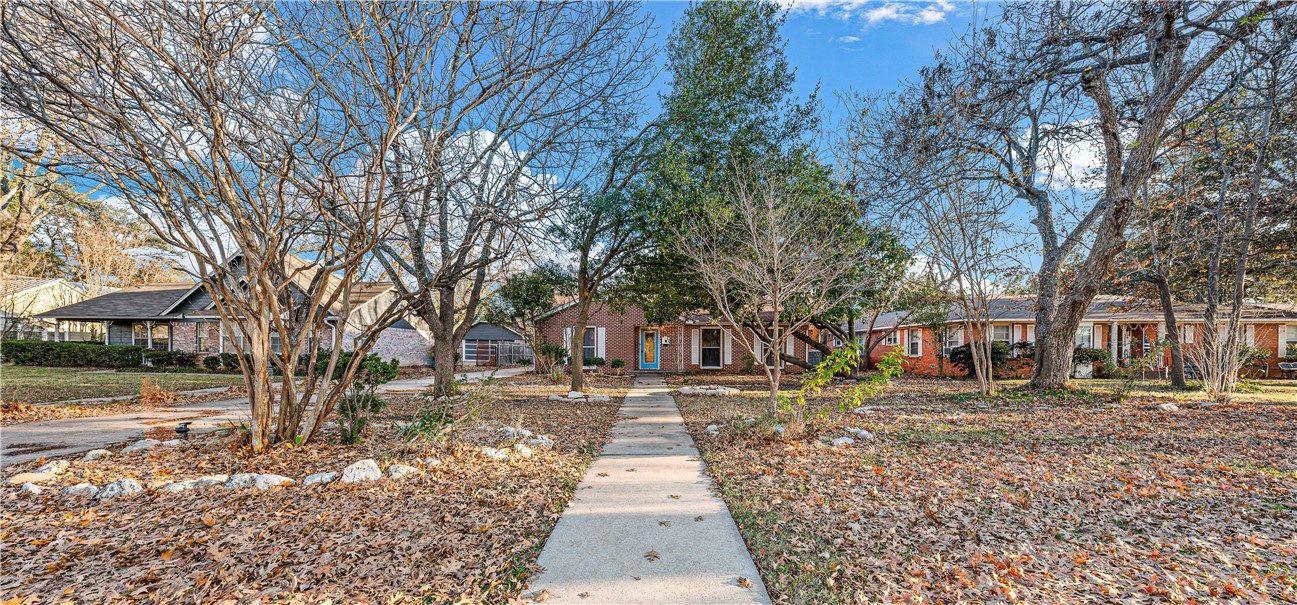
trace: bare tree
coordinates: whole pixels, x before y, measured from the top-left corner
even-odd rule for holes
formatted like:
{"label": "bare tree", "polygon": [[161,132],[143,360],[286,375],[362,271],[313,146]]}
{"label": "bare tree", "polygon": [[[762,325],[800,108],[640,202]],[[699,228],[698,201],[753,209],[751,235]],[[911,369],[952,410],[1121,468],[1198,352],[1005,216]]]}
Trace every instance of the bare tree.
{"label": "bare tree", "polygon": [[[355,31],[336,21],[311,23],[310,32],[280,27],[260,5],[148,3],[123,5],[88,0],[68,3],[10,2],[0,6],[0,104],[43,127],[90,163],[90,176],[120,198],[166,243],[189,255],[230,336],[247,351],[239,360],[249,390],[254,454],[277,442],[311,439],[351,381],[363,355],[353,356],[340,381],[331,382],[340,347],[334,347],[326,372],[316,373],[315,352],[338,342],[335,326],[350,314],[351,290],[380,231],[386,148],[356,144],[356,131],[372,122],[404,124],[390,109],[374,104],[364,88],[342,86],[350,80],[345,61],[329,62],[297,51],[304,38],[333,45],[329,60],[359,50],[358,40],[374,40],[376,31]],[[395,314],[387,313],[355,345],[361,354]],[[300,387],[293,375],[304,363],[306,375]],[[379,141],[390,142],[396,135],[390,126]],[[343,216],[374,217],[361,221],[337,220]],[[389,83],[394,90],[406,86],[395,77]]]}
{"label": "bare tree", "polygon": [[[631,3],[440,3],[339,5],[343,21],[382,22],[384,40],[409,60],[406,86],[382,97],[383,106],[394,108],[396,130],[385,163],[389,202],[381,218],[383,234],[374,255],[411,309],[433,333],[437,389],[444,394],[453,390],[454,354],[478,313],[484,287],[494,272],[535,242],[547,219],[576,198],[573,191],[595,165],[590,150],[603,144],[613,131],[624,128],[625,116],[617,113],[645,87],[647,22]],[[386,64],[377,57],[357,69],[359,76],[384,83],[390,80]]]}
{"label": "bare tree", "polygon": [[67,181],[64,171],[75,168],[69,160],[70,148],[47,130],[41,128],[32,121],[0,113],[0,274],[9,271],[11,262],[41,223],[49,217],[93,205],[86,193],[78,191]]}
{"label": "bare tree", "polygon": [[777,413],[782,369],[781,353],[792,334],[807,327],[815,316],[837,306],[853,294],[853,288],[843,286],[846,278],[855,274],[866,234],[855,206],[812,167],[803,167],[801,173],[769,167],[740,169],[727,186],[725,207],[712,209],[693,224],[679,226],[676,235],[682,251],[690,262],[690,271],[710,295],[720,318],[735,328],[733,336],[765,372],[770,384],[769,413]]}

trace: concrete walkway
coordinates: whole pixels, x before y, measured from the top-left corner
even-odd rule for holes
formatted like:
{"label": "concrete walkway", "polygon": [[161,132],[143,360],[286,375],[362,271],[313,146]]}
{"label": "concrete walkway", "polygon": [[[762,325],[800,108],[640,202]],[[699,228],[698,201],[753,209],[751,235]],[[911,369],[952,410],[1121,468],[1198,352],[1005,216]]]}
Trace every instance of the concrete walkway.
{"label": "concrete walkway", "polygon": [[[679,603],[770,603],[769,597],[725,503],[710,490],[712,486],[674,400],[660,376],[644,375],[637,380],[619,412],[620,419],[612,428],[612,440],[593,463],[543,549],[537,562],[544,570],[530,582],[533,597],[547,590],[549,603]],[[740,577],[752,582],[749,588],[741,586]]]}

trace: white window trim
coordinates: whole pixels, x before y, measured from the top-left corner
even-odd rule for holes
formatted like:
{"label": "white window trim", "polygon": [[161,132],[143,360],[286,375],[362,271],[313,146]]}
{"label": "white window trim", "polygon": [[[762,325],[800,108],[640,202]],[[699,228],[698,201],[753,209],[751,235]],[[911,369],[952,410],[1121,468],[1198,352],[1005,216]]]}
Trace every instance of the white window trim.
{"label": "white window trim", "polygon": [[1080,335],[1085,332],[1089,337],[1089,344],[1084,347],[1087,348],[1094,348],[1094,323],[1081,323],[1078,327],[1077,332],[1074,336],[1074,346],[1081,346],[1082,343],[1079,340]]}
{"label": "white window trim", "polygon": [[[992,342],[1004,342],[1012,345],[1013,337],[1013,325],[998,325],[992,324]],[[996,335],[997,329],[1004,328],[1007,333],[1005,339],[998,338]]]}
{"label": "white window trim", "polygon": [[[718,327],[703,327],[698,330],[698,347],[699,353],[698,360],[698,366],[702,369],[719,369],[723,368],[725,362],[724,355],[725,350],[724,335],[722,328]],[[702,342],[702,337],[703,333],[714,330],[718,332],[718,347],[703,347]],[[717,353],[718,365],[703,365],[703,349],[708,349],[713,348],[717,349]]]}
{"label": "white window trim", "polygon": [[884,346],[894,347],[900,344],[900,335],[902,331],[898,329],[891,332],[884,338]]}
{"label": "white window trim", "polygon": [[[910,357],[923,357],[923,346],[922,329],[915,329],[907,330],[906,341],[906,354]],[[917,353],[915,353],[913,347],[916,343],[918,346]]]}

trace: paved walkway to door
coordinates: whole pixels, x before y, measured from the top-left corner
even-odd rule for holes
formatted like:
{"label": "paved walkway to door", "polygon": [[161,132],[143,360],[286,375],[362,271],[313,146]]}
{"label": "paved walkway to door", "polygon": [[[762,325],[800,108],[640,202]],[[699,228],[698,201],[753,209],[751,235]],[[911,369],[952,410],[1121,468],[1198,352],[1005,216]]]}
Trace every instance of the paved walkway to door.
{"label": "paved walkway to door", "polygon": [[770,603],[770,599],[725,503],[710,490],[712,486],[673,398],[660,376],[642,375],[626,397],[612,432],[613,438],[591,466],[542,551],[538,563],[544,570],[531,581],[530,596],[548,591],[548,603],[724,603]]}

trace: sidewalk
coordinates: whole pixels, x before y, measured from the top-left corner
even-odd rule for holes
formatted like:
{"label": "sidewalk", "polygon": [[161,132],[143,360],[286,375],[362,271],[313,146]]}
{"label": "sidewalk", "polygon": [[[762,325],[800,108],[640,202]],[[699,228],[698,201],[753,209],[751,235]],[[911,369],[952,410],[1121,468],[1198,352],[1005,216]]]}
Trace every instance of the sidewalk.
{"label": "sidewalk", "polygon": [[[457,372],[455,376],[463,382],[479,382],[493,374],[500,378],[519,375],[529,372],[532,368],[520,366],[499,369],[491,368],[466,372]],[[425,390],[433,386],[434,376],[425,376],[423,377],[394,380],[381,386],[379,390],[385,392],[416,392]]]}
{"label": "sidewalk", "polygon": [[[618,414],[622,418],[612,429],[613,438],[589,469],[537,560],[543,571],[530,582],[533,598],[547,590],[549,603],[771,603],[764,585],[724,502],[711,491],[711,483],[675,404],[660,376],[644,375],[637,380]],[[740,577],[752,581],[748,588],[740,586]]]}

